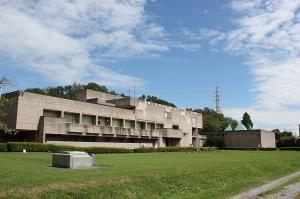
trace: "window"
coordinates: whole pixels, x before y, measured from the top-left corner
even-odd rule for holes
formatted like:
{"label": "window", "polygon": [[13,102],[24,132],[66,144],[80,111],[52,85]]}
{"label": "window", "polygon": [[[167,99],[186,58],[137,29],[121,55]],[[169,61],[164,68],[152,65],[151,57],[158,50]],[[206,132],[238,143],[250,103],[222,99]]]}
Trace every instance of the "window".
{"label": "window", "polygon": [[98,125],[101,126],[105,127],[106,126],[110,126],[110,118],[102,117],[98,117]]}
{"label": "window", "polygon": [[155,129],[155,123],[147,123],[147,129],[151,130]]}
{"label": "window", "polygon": [[89,115],[82,115],[82,124],[89,125],[94,125],[95,123],[95,119],[94,118],[96,117]]}
{"label": "window", "polygon": [[134,129],[135,127],[135,121],[129,120],[125,120],[125,128],[130,128]]}
{"label": "window", "polygon": [[123,125],[123,120],[121,119],[117,119],[113,118],[112,121],[112,126],[115,127],[119,127],[119,128],[123,127],[122,123]]}
{"label": "window", "polygon": [[170,112],[165,111],[165,119],[172,119],[172,113]]}
{"label": "window", "polygon": [[156,129],[163,129],[164,127],[164,125],[162,124],[156,124]]}
{"label": "window", "polygon": [[192,117],[191,119],[192,125],[197,125],[197,118],[196,117]]}
{"label": "window", "polygon": [[137,127],[135,128],[140,129],[145,129],[145,122],[139,122],[139,121],[136,123]]}
{"label": "window", "polygon": [[178,125],[174,125],[173,124],[172,129],[174,129],[178,130],[179,128],[179,126]]}
{"label": "window", "polygon": [[65,112],[64,115],[65,121],[68,123],[79,123],[79,114],[73,113],[69,113]]}
{"label": "window", "polygon": [[60,118],[61,116],[61,111],[49,110],[43,110],[43,116],[47,117]]}

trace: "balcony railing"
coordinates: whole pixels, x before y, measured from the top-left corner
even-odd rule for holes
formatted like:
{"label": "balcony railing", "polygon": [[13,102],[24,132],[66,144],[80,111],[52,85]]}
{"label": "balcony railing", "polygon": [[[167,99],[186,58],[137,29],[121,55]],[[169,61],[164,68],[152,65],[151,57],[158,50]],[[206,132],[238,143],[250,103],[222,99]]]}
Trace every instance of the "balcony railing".
{"label": "balcony railing", "polygon": [[[158,138],[162,134],[163,137],[172,138],[182,138],[183,134],[181,130],[173,129],[154,129],[150,130],[146,129],[134,129],[128,128],[112,127],[93,125],[87,125],[75,123],[65,123],[65,119],[61,118],[41,117],[41,128],[45,134],[68,134],[73,133],[85,135],[88,134],[118,137],[118,136],[122,137],[126,136],[127,137],[131,137],[154,138]],[[194,137],[194,131],[193,134]]]}
{"label": "balcony railing", "polygon": [[183,136],[183,132],[181,130],[175,129],[161,129],[162,133],[162,137],[171,138],[182,138]]}

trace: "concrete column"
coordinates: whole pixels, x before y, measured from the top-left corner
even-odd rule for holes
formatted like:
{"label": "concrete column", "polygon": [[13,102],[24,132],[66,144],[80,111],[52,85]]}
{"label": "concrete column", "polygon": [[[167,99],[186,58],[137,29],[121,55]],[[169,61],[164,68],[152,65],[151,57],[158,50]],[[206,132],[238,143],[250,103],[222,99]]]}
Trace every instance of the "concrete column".
{"label": "concrete column", "polygon": [[80,113],[79,116],[79,124],[82,124],[82,113]]}
{"label": "concrete column", "polygon": [[95,118],[95,122],[96,124],[94,125],[98,125],[98,115],[94,116],[97,118]]}
{"label": "concrete column", "polygon": [[110,127],[112,127],[112,117],[110,117]]}

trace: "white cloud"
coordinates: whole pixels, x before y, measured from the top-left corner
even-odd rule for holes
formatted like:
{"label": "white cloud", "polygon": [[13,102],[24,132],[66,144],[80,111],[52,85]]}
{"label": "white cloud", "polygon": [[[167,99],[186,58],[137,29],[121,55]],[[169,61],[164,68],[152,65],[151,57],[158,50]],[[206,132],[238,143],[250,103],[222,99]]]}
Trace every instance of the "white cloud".
{"label": "white cloud", "polygon": [[300,121],[300,92],[298,92],[300,85],[300,12],[300,0],[276,0],[232,0],[229,6],[233,12],[235,17],[233,21],[234,28],[228,31],[217,30],[213,29],[202,29],[194,34],[196,39],[207,39],[214,48],[222,44],[224,45],[223,51],[234,54],[247,56],[247,63],[254,75],[253,89],[252,90],[256,95],[256,103],[249,107],[241,108],[235,108],[224,110],[228,115],[240,118],[243,113],[248,110],[253,116],[254,120],[262,127],[274,126],[284,128],[294,128]]}
{"label": "white cloud", "polygon": [[[163,27],[153,22],[147,14],[144,9],[147,2],[144,0],[130,0],[126,1],[116,0],[87,0],[83,1],[79,0],[70,1],[64,0],[39,0],[41,1],[27,0],[14,1],[8,0],[0,0],[0,55],[11,60],[21,68],[38,74],[47,81],[52,82],[66,83],[91,81],[92,80],[111,86],[120,87],[125,87],[132,84],[132,78],[109,69],[102,65],[107,61],[129,56],[154,54],[170,50],[166,40],[167,34]],[[141,85],[144,82],[140,79],[136,80],[137,85]],[[141,32],[148,32],[143,37]]]}

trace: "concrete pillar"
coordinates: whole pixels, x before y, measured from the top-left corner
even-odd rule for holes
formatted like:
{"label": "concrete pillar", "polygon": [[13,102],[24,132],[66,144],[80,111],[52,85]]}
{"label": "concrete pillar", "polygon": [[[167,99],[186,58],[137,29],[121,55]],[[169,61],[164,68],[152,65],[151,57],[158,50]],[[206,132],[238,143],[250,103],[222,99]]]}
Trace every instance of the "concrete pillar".
{"label": "concrete pillar", "polygon": [[112,127],[112,117],[110,117],[110,123],[109,127]]}
{"label": "concrete pillar", "polygon": [[79,124],[82,124],[82,113],[80,113],[79,116]]}
{"label": "concrete pillar", "polygon": [[95,120],[95,125],[98,125],[98,115],[94,116],[96,117]]}

